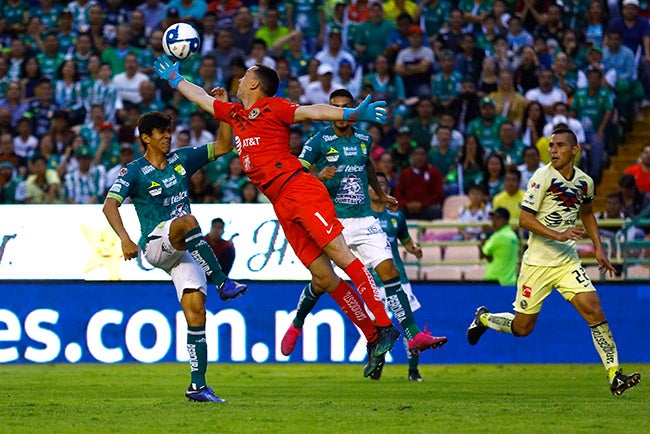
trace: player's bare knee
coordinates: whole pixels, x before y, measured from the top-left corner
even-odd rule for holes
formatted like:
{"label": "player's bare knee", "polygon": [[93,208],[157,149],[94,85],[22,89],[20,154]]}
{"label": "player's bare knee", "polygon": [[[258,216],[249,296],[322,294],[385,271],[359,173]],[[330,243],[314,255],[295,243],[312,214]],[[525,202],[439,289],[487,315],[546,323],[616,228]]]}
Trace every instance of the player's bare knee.
{"label": "player's bare knee", "polygon": [[383,282],[399,277],[399,272],[396,267],[392,260],[385,260],[376,266],[375,270],[377,274]]}
{"label": "player's bare knee", "polygon": [[317,295],[321,295],[327,292],[327,288],[324,286],[319,282],[318,283],[314,277],[311,282],[311,288],[313,293]]}
{"label": "player's bare knee", "polygon": [[176,219],[175,222],[177,224],[186,232],[199,226],[197,219],[192,215],[190,214],[186,214]]}
{"label": "player's bare knee", "polygon": [[513,335],[517,337],[524,337],[529,335],[533,331],[534,327],[535,326],[517,326],[513,323],[511,327],[512,329]]}
{"label": "player's bare knee", "polygon": [[312,288],[316,294],[321,294],[325,292],[332,292],[338,286],[339,278],[334,274],[330,275],[314,275],[312,278]]}
{"label": "player's bare knee", "polygon": [[511,324],[511,329],[514,336],[520,337],[524,337],[529,335],[533,330],[535,325],[535,321],[526,320],[520,317],[516,316]]}
{"label": "player's bare knee", "polygon": [[193,327],[197,327],[204,326],[206,322],[206,312],[205,308],[198,308],[200,309],[185,310],[184,313],[188,326]]}

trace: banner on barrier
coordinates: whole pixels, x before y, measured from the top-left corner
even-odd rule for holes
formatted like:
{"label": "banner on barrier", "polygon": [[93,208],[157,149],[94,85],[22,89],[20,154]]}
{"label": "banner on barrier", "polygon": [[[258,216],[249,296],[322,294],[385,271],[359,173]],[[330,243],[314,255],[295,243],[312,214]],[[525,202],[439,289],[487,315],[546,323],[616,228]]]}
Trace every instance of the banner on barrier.
{"label": "banner on barrier", "polygon": [[[141,255],[137,260],[123,261],[120,241],[103,214],[101,205],[3,205],[0,209],[0,279],[87,280],[170,280],[166,273],[151,266]],[[212,219],[219,217],[226,223],[224,238],[233,240],[236,248],[236,257],[230,276],[235,279],[266,280],[308,280],[310,276],[308,271],[297,258],[287,241],[274,213],[272,206],[268,204],[192,204],[192,213],[198,220],[204,234],[209,232]],[[140,234],[140,228],[133,206],[127,204],[120,207],[126,229],[136,243]]]}
{"label": "banner on barrier", "polygon": [[[171,282],[22,282],[0,281],[0,363],[71,363],[84,362],[107,363],[134,362],[145,363],[187,361],[186,324]],[[515,289],[496,285],[457,284],[452,287],[439,284],[414,284],[413,288],[422,306],[414,314],[420,327],[426,326],[435,335],[448,336],[449,342],[442,348],[423,352],[419,361],[426,364],[471,363],[600,363],[587,325],[574,308],[555,292],[547,299],[533,334],[524,339],[488,330],[477,346],[469,346],[465,333],[477,306],[486,305],[495,311],[510,311]],[[349,319],[343,314],[331,297],[323,296],[307,319],[295,350],[289,358],[280,353],[281,340],[295,314],[294,310],[303,285],[296,282],[250,282],[249,291],[242,297],[226,303],[220,301],[214,289],[208,293],[206,334],[209,362],[245,362],[268,363],[301,362],[337,363],[364,363],[366,358],[366,341]],[[650,285],[603,286],[598,289],[614,335],[621,363],[650,362],[646,333],[650,328]],[[400,338],[386,360],[390,363],[407,363],[407,356]]]}

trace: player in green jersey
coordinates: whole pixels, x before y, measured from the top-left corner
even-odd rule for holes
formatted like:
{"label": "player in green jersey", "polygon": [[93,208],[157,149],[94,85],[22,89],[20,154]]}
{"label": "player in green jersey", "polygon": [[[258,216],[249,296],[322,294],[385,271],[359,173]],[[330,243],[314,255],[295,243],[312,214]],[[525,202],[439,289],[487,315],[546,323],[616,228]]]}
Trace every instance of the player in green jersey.
{"label": "player in green jersey", "polygon": [[[344,226],[343,235],[350,249],[366,266],[374,268],[386,290],[387,302],[403,330],[408,341],[409,350],[414,353],[444,345],[447,337],[436,337],[420,330],[415,321],[406,294],[401,286],[399,273],[395,265],[389,243],[370,207],[368,192],[369,183],[385,203],[396,206],[396,200],[382,191],[375,175],[374,167],[368,156],[371,140],[370,134],[341,119],[322,129],[306,142],[299,158],[305,167],[315,166],[317,177],[324,183],[335,206],[337,216]],[[293,351],[307,314],[311,311],[322,293],[308,284],[304,289],[299,301],[296,316],[285,335],[281,347],[282,353],[288,355]],[[354,100],[350,92],[340,88],[330,94],[330,105],[343,108],[353,107]],[[384,362],[384,355],[375,357],[371,343],[368,347],[369,360],[364,370],[364,376],[368,376]]]}
{"label": "player in green jersey", "polygon": [[[409,233],[405,217],[400,210],[391,211],[373,189],[369,189],[370,206],[385,233],[390,244],[393,260],[398,271],[402,288],[407,296],[410,307],[413,312],[419,309],[421,305],[413,292],[399,251],[398,242],[404,247],[406,251],[419,259],[423,256],[422,249],[414,242]],[[418,369],[419,361],[419,354],[409,351],[408,340],[403,338],[404,344],[409,362],[408,373],[408,380],[418,382],[423,381]],[[386,194],[390,194],[390,189],[387,178],[382,172],[376,174],[380,187]],[[383,365],[372,373],[370,378],[375,380],[381,377]],[[378,285],[382,295],[382,299],[386,301],[386,291],[383,285]],[[378,277],[372,269],[373,276]]]}
{"label": "player in green jersey", "polygon": [[[144,155],[128,164],[122,169],[106,197],[103,210],[109,222],[121,240],[124,259],[129,260],[138,256],[139,248],[149,263],[170,273],[188,326],[187,345],[190,358],[191,383],[186,392],[187,398],[193,401],[223,402],[206,383],[205,375],[207,368],[207,345],[205,337],[205,325],[206,319],[205,302],[207,291],[206,277],[217,286],[221,300],[233,299],[247,291],[247,286],[230,280],[222,271],[218,261],[202,233],[196,218],[191,214],[188,190],[188,183],[192,174],[209,162],[232,149],[232,130],[227,124],[221,124],[216,141],[200,147],[186,147],[170,152],[172,120],[168,115],[154,111],[140,117],[138,124],[140,139],[145,149]],[[141,226],[141,234],[138,245],[131,239],[124,226],[119,207],[127,197],[131,197]]]}

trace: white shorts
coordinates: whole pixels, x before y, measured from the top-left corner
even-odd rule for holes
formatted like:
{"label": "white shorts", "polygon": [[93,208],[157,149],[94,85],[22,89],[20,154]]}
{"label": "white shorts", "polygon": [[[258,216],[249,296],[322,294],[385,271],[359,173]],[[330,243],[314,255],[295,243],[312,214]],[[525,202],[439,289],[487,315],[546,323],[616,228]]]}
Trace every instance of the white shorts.
{"label": "white shorts", "polygon": [[393,260],[390,244],[385,233],[382,229],[378,219],[374,217],[364,217],[360,218],[345,218],[340,220],[344,228],[342,233],[346,242],[353,254],[358,257],[365,266],[374,268],[382,262],[389,259]]}
{"label": "white shorts", "polygon": [[171,275],[177,294],[179,302],[185,289],[197,289],[207,296],[207,282],[205,273],[187,251],[181,251],[177,250],[173,247],[169,238],[170,227],[172,220],[168,220],[159,224],[148,236],[144,252],[144,256],[150,264],[165,271]]}

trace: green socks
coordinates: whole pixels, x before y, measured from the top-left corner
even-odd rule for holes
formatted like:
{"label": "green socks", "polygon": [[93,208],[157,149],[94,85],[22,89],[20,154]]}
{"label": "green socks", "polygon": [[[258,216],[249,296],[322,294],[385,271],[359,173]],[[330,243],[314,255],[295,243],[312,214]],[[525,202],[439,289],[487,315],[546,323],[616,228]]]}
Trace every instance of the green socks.
{"label": "green socks", "polygon": [[416,324],[407,296],[402,287],[398,276],[387,281],[383,282],[387,300],[387,304],[402,328],[407,339],[412,339],[420,330]]}
{"label": "green socks", "polygon": [[187,338],[187,345],[191,375],[191,381],[197,389],[206,385],[206,381],[205,376],[207,368],[207,344],[205,336],[205,326],[195,327],[188,327]]}
{"label": "green socks", "polygon": [[306,317],[313,309],[321,296],[316,294],[313,292],[310,282],[304,288],[302,293],[298,302],[296,314],[293,323],[296,328],[302,328]]}
{"label": "green socks", "polygon": [[188,231],[185,235],[185,241],[187,249],[193,258],[205,272],[209,280],[218,286],[222,284],[226,280],[227,276],[223,272],[217,259],[212,249],[201,232],[200,228],[198,227]]}
{"label": "green socks", "polygon": [[407,355],[409,368],[409,373],[413,372],[418,371],[419,359],[419,354],[414,354],[409,350],[408,343],[408,339],[404,336],[403,341],[404,347]]}

